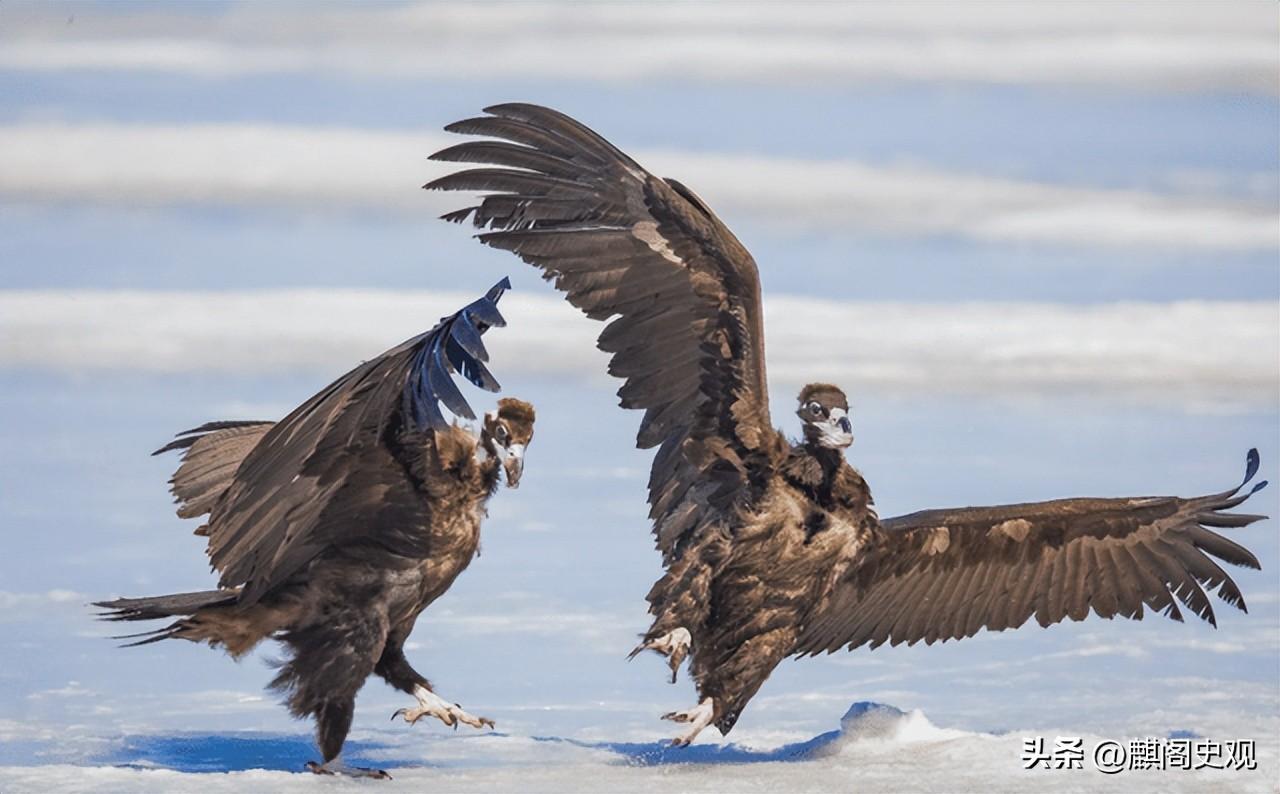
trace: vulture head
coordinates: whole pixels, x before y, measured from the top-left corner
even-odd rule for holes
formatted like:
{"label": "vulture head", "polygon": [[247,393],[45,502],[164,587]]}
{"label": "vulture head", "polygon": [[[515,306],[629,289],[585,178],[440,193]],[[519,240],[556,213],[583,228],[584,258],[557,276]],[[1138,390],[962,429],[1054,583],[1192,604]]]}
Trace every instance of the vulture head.
{"label": "vulture head", "polygon": [[480,441],[487,451],[499,460],[505,473],[508,487],[517,488],[523,468],[524,453],[533,436],[534,410],[532,404],[513,398],[504,398],[498,401],[498,409],[485,414]]}
{"label": "vulture head", "polygon": [[853,436],[848,413],[848,403],[845,393],[833,384],[815,383],[805,386],[799,394],[797,414],[803,422],[804,437],[806,442],[830,449],[845,449],[853,443]]}

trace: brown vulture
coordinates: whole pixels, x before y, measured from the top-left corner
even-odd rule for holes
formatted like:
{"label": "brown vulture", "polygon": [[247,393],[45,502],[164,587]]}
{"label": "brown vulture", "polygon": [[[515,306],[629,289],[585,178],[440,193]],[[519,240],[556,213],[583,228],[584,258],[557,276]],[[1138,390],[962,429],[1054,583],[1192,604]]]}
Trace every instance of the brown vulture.
{"label": "brown vulture", "polygon": [[528,403],[506,397],[483,419],[478,436],[443,417],[439,401],[458,417],[476,418],[451,378],[457,372],[482,389],[498,391],[480,335],[490,327],[506,325],[496,304],[509,283],[504,279],[484,296],[426,332],[351,370],[278,422],[214,422],[187,432],[155,453],[181,448],[184,457],[171,482],[181,518],[209,516],[196,534],[207,535],[210,563],[221,574],[217,590],[100,602],[110,620],[178,619],[156,631],[133,635],[139,645],[174,638],[208,643],[238,658],[266,638],[280,639],[291,654],[269,686],[287,696],[287,706],[295,717],[315,717],[323,764],[307,764],[316,773],[386,774],[342,765],[338,758],[353,717],[355,696],[372,672],[416,699],[415,706],[395,712],[409,723],[430,715],[449,725],[493,726],[492,722],[441,698],[405,658],[404,645],[421,611],[446,591],[475,555],[486,504],[504,473],[509,487],[518,486],[525,450],[533,435],[534,411]]}
{"label": "brown vulture", "polygon": [[[451,173],[425,188],[484,192],[478,204],[443,216],[450,221],[472,220],[483,243],[513,252],[535,267],[590,318],[609,321],[597,344],[612,356],[609,372],[623,379],[621,406],[644,410],[637,446],[657,449],[649,482],[650,515],[666,572],[647,595],[654,621],[639,647],[667,656],[673,676],[687,655],[700,698],[696,707],[664,717],[689,726],[674,742],[687,745],[709,723],[725,733],[782,658],[868,645],[943,641],[1021,626],[1032,617],[1042,626],[1096,614],[1140,619],[1145,607],[1181,621],[1179,602],[1212,624],[1214,613],[1204,587],[1243,611],[1245,604],[1236,585],[1213,559],[1258,569],[1252,553],[1208,528],[1245,526],[1261,517],[1226,513],[1250,495],[1239,488],[1197,498],[1072,499],[1031,504],[929,511],[881,521],[874,512],[868,485],[842,454],[853,441],[845,394],[832,384],[808,384],[797,401],[804,437],[794,444],[772,426],[767,397],[760,280],[752,256],[694,192],[673,179],[657,178],[588,127],[554,110],[527,104],[501,104],[445,129],[492,139],[457,144],[433,155],[435,160],[492,165]],[[1249,452],[1246,483],[1258,469],[1257,453]]]}

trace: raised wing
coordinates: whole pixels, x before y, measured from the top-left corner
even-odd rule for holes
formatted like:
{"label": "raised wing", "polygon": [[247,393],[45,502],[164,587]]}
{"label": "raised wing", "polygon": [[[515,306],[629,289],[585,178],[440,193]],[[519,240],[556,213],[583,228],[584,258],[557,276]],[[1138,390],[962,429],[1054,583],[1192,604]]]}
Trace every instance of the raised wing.
{"label": "raised wing", "polygon": [[996,631],[1019,627],[1033,615],[1041,626],[1088,617],[1090,610],[1103,617],[1143,618],[1143,605],[1181,622],[1179,602],[1216,627],[1214,610],[1202,586],[1243,611],[1246,604],[1237,586],[1213,558],[1258,570],[1259,562],[1248,550],[1208,528],[1244,526],[1264,517],[1226,512],[1266,485],[1265,481],[1240,494],[1259,468],[1257,450],[1250,450],[1244,482],[1227,492],[1195,498],[1074,499],[996,507],[926,511],[883,521],[883,530],[873,537],[807,622],[794,652],[807,655],[847,647],[956,639],[972,636],[983,627]]}
{"label": "raised wing", "polygon": [[626,380],[619,393],[623,407],[645,409],[637,442],[642,449],[659,445],[650,480],[650,502],[660,549],[669,557],[692,528],[730,509],[735,499],[750,492],[748,471],[759,456],[775,454],[782,441],[771,427],[768,413],[759,276],[754,262],[743,246],[693,193],[675,181],[655,177],[590,129],[561,113],[535,105],[507,104],[485,108],[489,116],[464,120],[445,127],[449,131],[502,139],[462,143],[434,154],[436,160],[494,164],[500,167],[463,170],[427,184],[427,189],[489,191],[477,205],[443,216],[459,223],[471,216],[485,244],[511,251],[543,271],[573,304],[595,320],[613,319],[599,337],[599,348],[613,354],[609,372]]}
{"label": "raised wing", "polygon": [[425,549],[414,548],[414,536],[402,530],[424,524],[422,498],[416,494],[392,448],[400,431],[421,432],[446,427],[439,402],[459,417],[475,417],[450,376],[458,372],[478,387],[497,392],[499,385],[483,364],[488,357],[479,337],[489,327],[506,325],[495,304],[510,285],[505,278],[486,295],[424,333],[348,372],[276,424],[258,442],[239,465],[229,486],[213,506],[208,524],[209,553],[214,568],[221,572],[220,588],[242,587],[240,604],[253,603],[331,546],[373,542],[403,553],[425,555]]}

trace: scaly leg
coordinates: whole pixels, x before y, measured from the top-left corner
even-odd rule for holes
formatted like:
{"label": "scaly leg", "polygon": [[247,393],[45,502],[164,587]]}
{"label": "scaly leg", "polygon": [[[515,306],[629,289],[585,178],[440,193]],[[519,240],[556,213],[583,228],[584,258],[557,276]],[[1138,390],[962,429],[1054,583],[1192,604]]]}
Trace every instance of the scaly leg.
{"label": "scaly leg", "polygon": [[643,650],[652,650],[666,657],[671,671],[671,683],[675,683],[677,679],[678,668],[687,656],[690,648],[691,636],[689,631],[683,627],[678,627],[662,635],[646,640],[639,645],[629,654],[628,659],[633,658]]}
{"label": "scaly leg", "polygon": [[413,692],[419,707],[398,709],[392,716],[392,720],[402,716],[407,723],[413,724],[425,716],[432,716],[441,720],[446,726],[457,727],[458,723],[463,723],[478,729],[484,727],[495,727],[494,721],[488,718],[475,716],[462,709],[459,704],[451,704],[441,698],[434,692],[424,686],[418,685]]}
{"label": "scaly leg", "polygon": [[457,704],[451,704],[439,697],[433,690],[428,680],[411,667],[403,653],[403,638],[397,635],[390,638],[374,671],[395,688],[413,695],[418,703],[418,707],[398,709],[392,716],[392,720],[402,716],[409,724],[414,724],[424,716],[433,716],[439,719],[446,725],[456,728],[459,722],[478,728],[495,726],[493,720],[483,717],[475,717],[464,710]]}
{"label": "scaly leg", "polygon": [[681,723],[688,723],[690,727],[671,741],[671,746],[676,747],[688,746],[704,728],[711,724],[715,717],[715,705],[712,698],[707,697],[692,709],[664,714],[661,718]]}

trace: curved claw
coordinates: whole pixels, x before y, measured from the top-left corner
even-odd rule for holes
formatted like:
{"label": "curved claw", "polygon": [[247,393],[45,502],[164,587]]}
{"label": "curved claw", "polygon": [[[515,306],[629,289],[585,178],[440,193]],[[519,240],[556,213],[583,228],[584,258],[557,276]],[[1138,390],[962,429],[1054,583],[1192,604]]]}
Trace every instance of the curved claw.
{"label": "curved claw", "polygon": [[315,774],[329,776],[343,776],[357,778],[366,778],[391,780],[392,776],[384,770],[369,768],[347,766],[335,760],[325,764],[319,764],[313,761],[306,762],[305,768]]}
{"label": "curved claw", "polygon": [[683,627],[678,627],[662,635],[645,641],[633,649],[628,656],[629,661],[644,650],[652,650],[667,658],[668,665],[671,671],[671,683],[676,683],[678,676],[678,669],[688,655],[690,649],[691,639],[690,631]]}
{"label": "curved claw", "polygon": [[697,737],[700,732],[712,722],[715,717],[716,708],[712,698],[707,697],[692,709],[676,712],[669,712],[663,715],[662,719],[680,723],[688,723],[690,727],[671,741],[671,747],[681,747],[688,746]]}
{"label": "curved claw", "polygon": [[398,709],[392,716],[392,721],[401,716],[408,724],[414,724],[424,716],[434,716],[447,726],[457,729],[460,722],[478,729],[496,727],[495,721],[486,717],[478,717],[467,712],[458,703],[450,704],[428,689],[422,688],[414,692],[418,702],[418,707]]}

